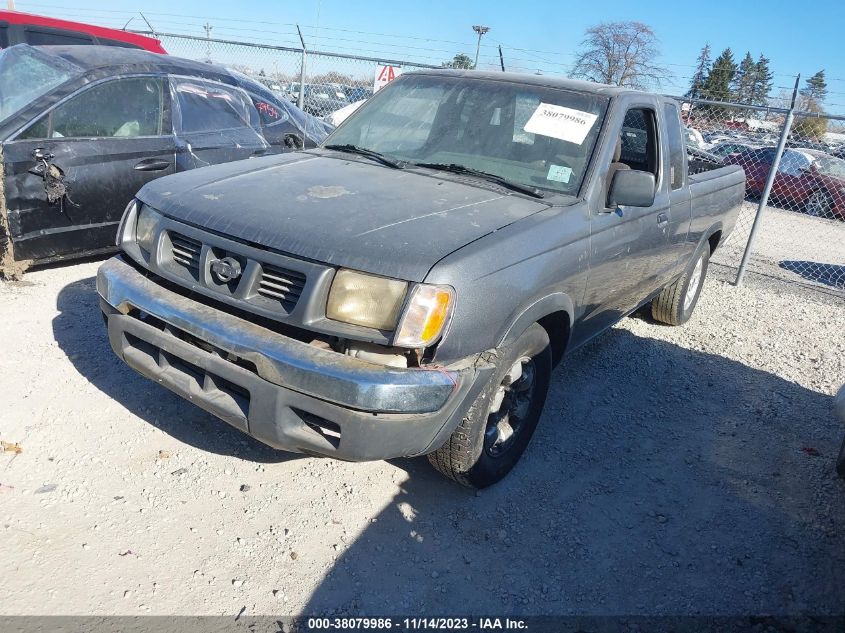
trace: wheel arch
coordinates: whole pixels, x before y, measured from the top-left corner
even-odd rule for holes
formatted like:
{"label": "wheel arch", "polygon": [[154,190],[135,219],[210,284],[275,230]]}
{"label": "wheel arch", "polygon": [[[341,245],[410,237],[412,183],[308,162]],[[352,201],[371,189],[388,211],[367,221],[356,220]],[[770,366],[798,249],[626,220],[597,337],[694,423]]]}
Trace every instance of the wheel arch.
{"label": "wheel arch", "polygon": [[552,293],[541,298],[526,307],[513,318],[498,342],[499,347],[513,343],[532,323],[539,323],[546,331],[549,337],[552,354],[553,365],[557,364],[561,359],[569,343],[574,311],[574,305],[570,297],[564,293]]}

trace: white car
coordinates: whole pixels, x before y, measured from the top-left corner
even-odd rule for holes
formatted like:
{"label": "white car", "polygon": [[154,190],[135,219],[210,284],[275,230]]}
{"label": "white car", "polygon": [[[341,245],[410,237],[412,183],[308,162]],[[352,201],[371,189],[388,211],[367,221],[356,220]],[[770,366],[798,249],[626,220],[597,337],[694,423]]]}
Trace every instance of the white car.
{"label": "white car", "polygon": [[367,100],[361,100],[345,106],[323,117],[323,121],[328,123],[335,127],[338,126],[364,103]]}

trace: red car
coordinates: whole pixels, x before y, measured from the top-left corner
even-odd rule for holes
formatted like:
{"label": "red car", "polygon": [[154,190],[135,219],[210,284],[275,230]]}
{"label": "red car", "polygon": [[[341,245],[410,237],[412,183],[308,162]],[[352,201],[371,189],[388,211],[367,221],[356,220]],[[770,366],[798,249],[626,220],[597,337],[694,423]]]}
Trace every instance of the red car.
{"label": "red car", "polygon": [[[771,197],[785,204],[791,209],[805,211],[811,215],[830,218],[836,216],[845,220],[845,161],[817,150],[787,149],[783,155],[773,184]],[[772,146],[731,154],[724,159],[724,164],[740,165],[746,170],[746,190],[752,195],[759,196],[763,191],[776,151]]]}
{"label": "red car", "polygon": [[155,53],[166,54],[165,50],[157,39],[125,31],[24,13],[15,11],[0,11],[0,49],[23,43],[34,45],[54,45],[97,44],[142,49]]}

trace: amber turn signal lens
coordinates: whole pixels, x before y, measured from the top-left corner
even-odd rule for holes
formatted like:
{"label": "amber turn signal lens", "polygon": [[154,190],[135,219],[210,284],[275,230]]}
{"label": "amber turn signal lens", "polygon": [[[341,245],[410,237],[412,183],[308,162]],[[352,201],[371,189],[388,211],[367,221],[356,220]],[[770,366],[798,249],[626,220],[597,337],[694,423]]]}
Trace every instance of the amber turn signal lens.
{"label": "amber turn signal lens", "polygon": [[454,290],[448,286],[436,286],[424,284],[419,284],[413,290],[406,307],[394,340],[394,345],[403,347],[414,348],[426,347],[432,344],[441,336],[448,321],[454,302]]}

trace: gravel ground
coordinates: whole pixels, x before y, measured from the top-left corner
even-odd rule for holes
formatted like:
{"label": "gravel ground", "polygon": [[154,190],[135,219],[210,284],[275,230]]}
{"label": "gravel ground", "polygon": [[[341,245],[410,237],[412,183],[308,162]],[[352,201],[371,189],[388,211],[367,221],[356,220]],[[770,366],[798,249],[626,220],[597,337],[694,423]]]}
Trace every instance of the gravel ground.
{"label": "gravel ground", "polygon": [[693,320],[682,329],[659,326],[642,317],[628,318],[558,367],[541,425],[520,465],[503,483],[476,495],[435,475],[424,459],[355,464],[277,453],[136,375],[112,356],[100,318],[93,282],[97,262],[30,272],[22,282],[0,284],[0,367],[4,407],[0,437],[23,451],[0,453],[0,576],[3,580],[2,614],[169,614],[374,613],[643,614],[844,614],[845,605],[845,483],[834,476],[834,460],[845,430],[832,416],[832,395],[845,378],[842,300],[751,275],[744,290],[728,285],[714,266]]}
{"label": "gravel ground", "polygon": [[[766,209],[754,246],[753,254],[748,263],[749,270],[772,277],[815,286],[818,290],[845,298],[845,221],[838,218],[812,217],[800,211],[769,205]],[[742,205],[735,229],[728,243],[715,254],[716,261],[736,267],[740,263],[757,210],[757,202],[747,201]]]}

